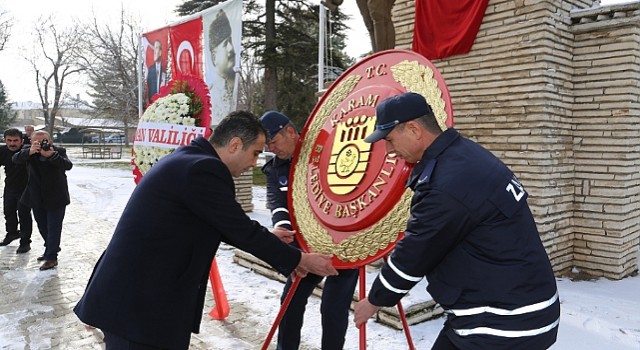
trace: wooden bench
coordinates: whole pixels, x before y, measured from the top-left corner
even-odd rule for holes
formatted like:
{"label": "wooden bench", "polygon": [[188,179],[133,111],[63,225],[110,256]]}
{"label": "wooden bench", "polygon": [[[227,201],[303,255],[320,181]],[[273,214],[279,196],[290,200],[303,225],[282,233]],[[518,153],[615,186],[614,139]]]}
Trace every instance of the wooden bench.
{"label": "wooden bench", "polygon": [[94,145],[83,145],[82,150],[82,158],[101,159],[120,159],[122,156],[122,146]]}
{"label": "wooden bench", "polygon": [[112,147],[111,147],[109,152],[111,160],[112,159],[116,159],[117,156],[117,159],[121,159],[122,155],[122,147],[120,146],[114,146]]}

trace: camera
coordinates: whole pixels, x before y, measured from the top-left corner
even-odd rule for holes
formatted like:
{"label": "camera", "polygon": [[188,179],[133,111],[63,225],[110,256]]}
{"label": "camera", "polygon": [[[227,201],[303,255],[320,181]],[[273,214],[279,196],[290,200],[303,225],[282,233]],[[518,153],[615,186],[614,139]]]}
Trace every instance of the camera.
{"label": "camera", "polygon": [[49,144],[48,140],[43,140],[40,144],[40,146],[41,150],[48,151],[50,150],[52,146]]}

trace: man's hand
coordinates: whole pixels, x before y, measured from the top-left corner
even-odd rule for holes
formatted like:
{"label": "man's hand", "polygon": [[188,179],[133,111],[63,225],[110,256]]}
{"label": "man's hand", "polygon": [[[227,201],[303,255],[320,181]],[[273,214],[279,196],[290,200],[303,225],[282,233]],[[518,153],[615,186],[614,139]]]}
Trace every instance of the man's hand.
{"label": "man's hand", "polygon": [[366,323],[368,319],[380,309],[380,307],[374,305],[369,302],[367,298],[364,298],[355,305],[354,312],[354,320],[356,327],[361,328],[359,327]]}
{"label": "man's hand", "polygon": [[293,242],[296,231],[291,231],[281,227],[275,227],[272,231],[272,233],[278,237],[283,242],[288,244]]}
{"label": "man's hand", "polygon": [[40,151],[40,143],[36,141],[33,141],[31,144],[29,151],[29,156],[33,155],[33,154],[41,152]]}
{"label": "man's hand", "polygon": [[338,275],[337,271],[332,265],[331,261],[332,257],[331,255],[327,255],[315,253],[304,253],[303,251],[299,264],[295,270],[295,274],[301,277],[305,277],[308,272],[314,273],[314,274],[322,276]]}

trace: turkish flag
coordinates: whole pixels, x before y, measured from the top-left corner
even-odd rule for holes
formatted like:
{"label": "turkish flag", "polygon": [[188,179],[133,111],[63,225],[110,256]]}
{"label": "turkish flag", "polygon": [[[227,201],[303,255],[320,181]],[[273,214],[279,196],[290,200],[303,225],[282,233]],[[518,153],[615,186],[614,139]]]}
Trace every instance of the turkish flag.
{"label": "turkish flag", "polygon": [[466,53],[470,51],[482,21],[489,0],[415,0],[415,21],[413,43],[413,51],[418,52],[428,59],[433,60]]}
{"label": "turkish flag", "polygon": [[190,21],[179,24],[180,25],[170,26],[170,36],[172,59],[172,73],[180,75],[191,75],[203,78],[202,39],[202,30],[203,32],[202,18],[198,17]]}

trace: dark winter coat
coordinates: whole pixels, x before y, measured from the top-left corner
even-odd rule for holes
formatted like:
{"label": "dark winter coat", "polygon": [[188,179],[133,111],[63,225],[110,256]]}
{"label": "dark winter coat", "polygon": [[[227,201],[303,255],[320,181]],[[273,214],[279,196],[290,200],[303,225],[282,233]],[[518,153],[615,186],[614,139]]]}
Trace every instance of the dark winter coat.
{"label": "dark winter coat", "polygon": [[14,193],[22,194],[27,184],[28,174],[26,164],[15,164],[12,159],[15,153],[19,152],[19,150],[13,152],[5,145],[0,146],[0,166],[4,166],[5,170],[5,184],[4,189],[5,193],[9,192]]}
{"label": "dark winter coat", "polygon": [[230,172],[207,140],[200,136],[188,146],[181,147],[155,164],[134,190],[106,250],[96,265],[85,292],[74,311],[83,322],[135,342],[168,349],[185,349],[189,348],[190,332],[199,332],[210,266],[221,241],[246,251],[267,262],[286,276],[297,266],[301,255],[299,251],[283,243],[274,235],[247,216],[235,198],[234,183]]}
{"label": "dark winter coat", "polygon": [[288,180],[291,164],[291,160],[282,160],[275,156],[262,167],[262,172],[266,175],[267,189],[267,205],[271,212],[272,222],[274,227],[282,227],[291,230],[293,229],[291,223],[288,208]]}
{"label": "dark winter coat", "polygon": [[369,296],[370,303],[380,306],[395,305],[423,276],[427,277],[429,294],[444,308],[448,318],[445,328],[447,337],[460,349],[546,349],[555,342],[558,327],[560,308],[554,274],[527,203],[527,193],[515,176],[499,159],[477,144],[460,136],[453,128],[442,133],[428,148],[412,172],[408,184],[415,192],[412,199],[410,217],[405,234],[372,286]]}
{"label": "dark winter coat", "polygon": [[13,162],[19,165],[26,164],[28,171],[28,181],[26,189],[21,198],[20,202],[32,208],[59,208],[68,205],[70,202],[66,172],[71,169],[73,165],[67,156],[65,148],[57,146],[52,146],[55,151],[52,156],[46,158],[38,153],[29,156],[30,145],[26,145],[17,153],[13,155]]}

